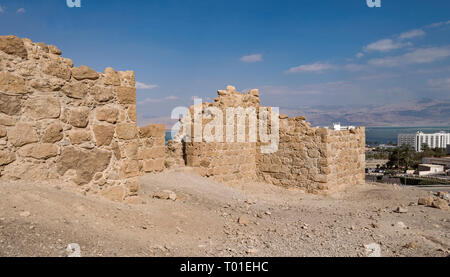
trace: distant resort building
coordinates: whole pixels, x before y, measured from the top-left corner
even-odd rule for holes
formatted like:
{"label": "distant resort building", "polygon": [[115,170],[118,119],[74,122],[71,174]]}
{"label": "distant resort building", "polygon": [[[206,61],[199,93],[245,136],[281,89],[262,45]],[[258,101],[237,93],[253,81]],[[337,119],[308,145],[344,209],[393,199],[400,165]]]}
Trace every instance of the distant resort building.
{"label": "distant resort building", "polygon": [[430,148],[447,148],[450,143],[450,133],[442,132],[431,134],[425,134],[422,132],[418,132],[415,134],[398,134],[398,146],[406,145],[410,145],[417,152],[422,152],[422,145],[426,145]]}
{"label": "distant resort building", "polygon": [[353,126],[343,126],[339,123],[333,123],[332,129],[336,131],[340,131],[347,130],[355,129],[357,127]]}

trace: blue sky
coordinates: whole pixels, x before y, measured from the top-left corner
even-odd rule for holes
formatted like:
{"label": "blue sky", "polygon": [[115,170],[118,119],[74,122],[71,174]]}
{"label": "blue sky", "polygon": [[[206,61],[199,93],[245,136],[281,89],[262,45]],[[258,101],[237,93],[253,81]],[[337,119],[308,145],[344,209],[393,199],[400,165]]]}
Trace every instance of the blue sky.
{"label": "blue sky", "polygon": [[107,65],[119,70],[135,70],[138,83],[138,111],[141,124],[157,121],[169,116],[173,107],[191,105],[193,95],[208,100],[214,99],[217,90],[232,84],[240,90],[260,88],[263,104],[301,111],[302,107],[322,105],[341,105],[350,107],[369,104],[381,105],[424,98],[450,99],[450,0],[382,0],[382,8],[368,8],[365,0],[318,0],[270,1],[196,0],[186,1],[162,0],[158,1],[82,0],[82,8],[68,8],[65,0],[0,0],[0,35],[12,34],[56,45],[63,51],[63,56],[73,59],[76,66],[85,64],[101,72]]}

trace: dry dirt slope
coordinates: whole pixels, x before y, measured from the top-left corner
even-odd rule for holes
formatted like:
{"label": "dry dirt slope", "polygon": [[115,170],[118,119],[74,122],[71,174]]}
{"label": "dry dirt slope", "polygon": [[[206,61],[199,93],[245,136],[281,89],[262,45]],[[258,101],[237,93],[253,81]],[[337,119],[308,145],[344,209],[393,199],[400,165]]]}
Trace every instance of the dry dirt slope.
{"label": "dry dirt slope", "polygon": [[[414,189],[375,184],[362,185],[346,192],[324,196],[308,195],[296,190],[286,190],[266,184],[249,184],[230,187],[184,172],[167,172],[159,175],[148,175],[142,178],[143,191],[138,204],[110,202],[95,196],[82,196],[57,183],[43,184],[34,184],[22,182],[0,183],[0,256],[67,256],[66,247],[72,243],[80,244],[82,256],[367,256],[364,245],[380,243],[382,256],[448,256],[450,248],[450,212],[422,206],[409,205],[417,202],[418,196],[427,196],[427,192]],[[177,201],[155,199],[151,197],[155,192],[168,189],[174,191],[177,195]],[[406,206],[407,213],[392,212],[400,205]]]}

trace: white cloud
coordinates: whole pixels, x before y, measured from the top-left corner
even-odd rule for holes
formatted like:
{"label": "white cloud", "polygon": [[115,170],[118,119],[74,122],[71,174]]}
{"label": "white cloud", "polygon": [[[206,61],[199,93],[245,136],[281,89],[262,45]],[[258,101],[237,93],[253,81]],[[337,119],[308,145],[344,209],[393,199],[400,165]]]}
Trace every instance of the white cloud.
{"label": "white cloud", "polygon": [[158,87],[157,85],[149,84],[142,83],[140,82],[136,82],[136,88],[139,89],[146,90],[150,90]]}
{"label": "white cloud", "polygon": [[240,61],[248,63],[260,62],[264,59],[262,59],[262,54],[251,54],[253,55],[244,56],[240,58]]}
{"label": "white cloud", "polygon": [[377,41],[368,45],[364,47],[364,51],[367,52],[379,51],[380,52],[385,52],[393,50],[402,48],[411,45],[411,43],[403,43],[395,42],[391,39],[384,39]]}
{"label": "white cloud", "polygon": [[428,85],[432,87],[433,89],[446,90],[450,90],[450,77],[446,78],[440,79],[432,79],[428,80]]}
{"label": "white cloud", "polygon": [[0,13],[2,13],[6,10],[5,9],[4,7],[0,5]]}
{"label": "white cloud", "polygon": [[166,96],[168,97],[160,98],[145,98],[144,100],[140,101],[137,102],[138,105],[151,104],[156,103],[160,103],[170,101],[178,100],[180,98],[176,96]]}
{"label": "white cloud", "polygon": [[20,8],[15,12],[19,14],[24,13],[26,12],[25,8]]}
{"label": "white cloud", "polygon": [[413,30],[400,34],[399,39],[402,40],[415,38],[417,37],[421,37],[426,35],[426,32],[421,29],[416,29],[414,30]]}
{"label": "white cloud", "polygon": [[295,67],[293,67],[286,71],[286,73],[295,73],[312,72],[319,73],[323,71],[328,70],[333,68],[333,66],[327,63],[316,62],[316,63],[306,65],[302,65]]}
{"label": "white cloud", "polygon": [[450,49],[449,45],[444,47],[435,47],[418,49],[400,56],[381,58],[377,59],[373,59],[368,62],[370,65],[386,67],[392,67],[405,65],[430,63],[438,60],[446,58],[450,56]]}
{"label": "white cloud", "polygon": [[366,69],[366,65],[358,64],[347,64],[341,67],[346,70],[355,72],[357,71],[361,71],[365,69]]}
{"label": "white cloud", "polygon": [[357,57],[358,59],[363,57],[364,55],[364,54],[360,52],[361,53],[357,53],[356,55],[356,59]]}

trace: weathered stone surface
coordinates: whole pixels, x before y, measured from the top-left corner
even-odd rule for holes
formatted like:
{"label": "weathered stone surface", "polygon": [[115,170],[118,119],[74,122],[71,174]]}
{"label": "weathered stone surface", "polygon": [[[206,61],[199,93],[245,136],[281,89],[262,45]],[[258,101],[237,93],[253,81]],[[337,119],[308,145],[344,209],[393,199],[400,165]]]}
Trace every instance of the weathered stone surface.
{"label": "weathered stone surface", "polygon": [[42,143],[44,144],[30,144],[23,147],[18,151],[21,156],[44,160],[53,157],[57,156],[58,152],[58,147],[54,144]]}
{"label": "weathered stone surface", "polygon": [[170,200],[175,201],[177,199],[177,195],[173,191],[167,190],[162,190],[164,191],[159,191],[154,193],[153,198],[155,198],[165,200]]}
{"label": "weathered stone surface", "polygon": [[75,145],[82,144],[82,143],[91,141],[91,133],[84,130],[74,130],[70,132],[69,133],[69,138],[71,143]]}
{"label": "weathered stone surface", "polygon": [[94,125],[93,130],[95,135],[96,141],[96,145],[99,146],[105,146],[110,145],[114,135],[115,129],[115,127],[110,125]]}
{"label": "weathered stone surface", "polygon": [[119,123],[121,124],[117,124],[116,131],[117,136],[119,139],[128,140],[135,138],[136,138],[137,134],[137,128],[135,124],[133,123]]}
{"label": "weathered stone surface", "polygon": [[165,154],[165,148],[163,144],[162,146],[148,147],[140,147],[138,153],[138,158],[141,159],[145,160],[146,159],[153,159],[164,158]]}
{"label": "weathered stone surface", "polygon": [[66,64],[59,62],[54,61],[44,65],[44,67],[43,72],[51,76],[53,76],[67,81],[69,80],[71,76],[71,72],[70,67]]}
{"label": "weathered stone surface", "polygon": [[136,160],[122,160],[120,163],[120,174],[121,178],[130,178],[139,176],[141,168],[138,161]]}
{"label": "weathered stone surface", "polygon": [[7,131],[6,127],[0,126],[0,138],[2,138],[6,136],[7,135]]}
{"label": "weathered stone surface", "polygon": [[112,201],[120,202],[124,200],[125,196],[125,190],[123,187],[119,186],[114,186],[116,187],[112,187],[105,190],[101,193],[103,197]]}
{"label": "weathered stone surface", "polygon": [[84,128],[88,125],[89,121],[89,115],[90,109],[86,107],[80,107],[82,108],[78,108],[70,110],[68,123],[69,122],[72,126],[80,128]]}
{"label": "weathered stone surface", "polygon": [[61,107],[58,98],[50,96],[40,96],[38,97],[31,98],[27,100],[25,105],[27,113],[33,118],[37,120],[46,119],[59,118],[61,111]]}
{"label": "weathered stone surface", "polygon": [[14,55],[22,58],[23,59],[27,59],[28,56],[27,51],[24,44],[22,40],[15,36],[11,35],[7,36],[0,36],[0,51],[2,51],[10,55]]}
{"label": "weathered stone surface", "polygon": [[89,183],[97,172],[103,172],[107,168],[110,163],[111,157],[111,152],[97,149],[94,149],[90,151],[81,150],[74,147],[68,147],[63,150],[60,158],[58,162],[58,168],[57,170],[60,175],[64,175],[68,170],[76,170],[76,177],[74,180],[75,183],[82,185]]}
{"label": "weathered stone surface", "polygon": [[122,86],[135,87],[136,82],[135,81],[135,75],[134,71],[122,71],[118,72],[121,79],[121,84]]}
{"label": "weathered stone surface", "polygon": [[136,88],[128,87],[116,87],[115,89],[117,97],[118,100],[120,104],[136,104]]}
{"label": "weathered stone surface", "polygon": [[111,67],[107,67],[104,72],[105,76],[104,84],[107,85],[119,86],[121,85],[120,78],[119,74],[112,68]]}
{"label": "weathered stone surface", "polygon": [[8,165],[16,160],[16,156],[15,156],[14,152],[7,151],[1,150],[0,151],[0,166]]}
{"label": "weathered stone surface", "polygon": [[8,138],[12,145],[19,147],[23,146],[27,144],[38,142],[38,139],[37,134],[35,129],[31,124],[19,122],[12,128],[8,129]]}
{"label": "weathered stone surface", "polygon": [[[16,122],[16,120],[12,117],[2,113],[0,113],[0,125],[7,126],[14,126]],[[1,94],[0,93],[0,98],[1,98]],[[1,103],[1,100],[0,101],[0,102]],[[0,106],[1,108],[1,104]]]}
{"label": "weathered stone surface", "polygon": [[48,45],[48,49],[50,53],[57,55],[62,55],[62,51],[55,46],[53,45]]}
{"label": "weathered stone surface", "polygon": [[81,99],[85,98],[89,91],[89,86],[86,84],[82,82],[70,82],[72,83],[67,83],[63,88],[62,90],[68,97],[76,99]]}
{"label": "weathered stone surface", "polygon": [[20,77],[8,72],[0,72],[0,92],[11,94],[25,94],[28,92],[26,87],[25,80],[21,77]]}
{"label": "weathered stone surface", "polygon": [[128,112],[128,116],[131,121],[136,122],[137,120],[136,107],[137,106],[133,105],[129,107]]}
{"label": "weathered stone surface", "polygon": [[117,108],[106,106],[102,106],[104,107],[101,107],[96,110],[96,114],[97,120],[101,121],[105,121],[111,123],[116,123],[118,119],[119,111]]}
{"label": "weathered stone surface", "polygon": [[108,88],[97,86],[96,86],[91,89],[91,93],[93,94],[95,100],[101,103],[107,102],[113,99],[114,97],[114,93],[112,88]]}
{"label": "weathered stone surface", "polygon": [[152,124],[147,126],[139,128],[139,134],[141,138],[160,137],[164,137],[165,135],[165,125],[163,124]]}
{"label": "weathered stone surface", "polygon": [[128,191],[128,196],[137,196],[140,187],[139,180],[138,178],[135,178],[127,180],[125,185]]}
{"label": "weathered stone surface", "polygon": [[53,123],[47,127],[43,133],[42,138],[42,142],[47,143],[55,143],[61,141],[63,138],[63,128],[61,124],[59,123]]}
{"label": "weathered stone surface", "polygon": [[77,80],[84,80],[86,79],[91,80],[95,80],[99,78],[99,74],[94,70],[84,65],[82,65],[82,66],[74,68],[72,68],[72,76]]}
{"label": "weathered stone surface", "polygon": [[418,205],[420,205],[431,206],[433,203],[433,199],[434,201],[433,197],[420,197],[418,201]]}
{"label": "weathered stone surface", "polygon": [[153,172],[159,172],[163,171],[165,167],[164,160],[165,159],[156,159],[154,160],[144,160],[143,166],[143,170],[148,173]]}
{"label": "weathered stone surface", "polygon": [[434,200],[431,206],[438,209],[444,210],[448,210],[449,208],[449,204],[446,200],[438,198]]}
{"label": "weathered stone surface", "polygon": [[21,110],[22,104],[20,97],[16,96],[11,96],[0,92],[0,112],[5,114],[8,115],[17,115],[19,114]]}

